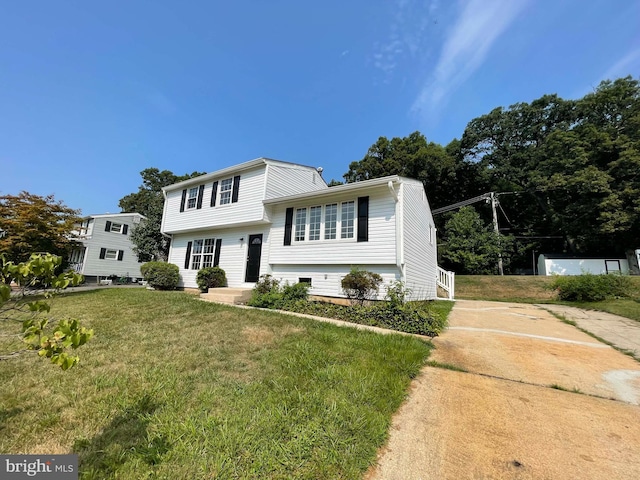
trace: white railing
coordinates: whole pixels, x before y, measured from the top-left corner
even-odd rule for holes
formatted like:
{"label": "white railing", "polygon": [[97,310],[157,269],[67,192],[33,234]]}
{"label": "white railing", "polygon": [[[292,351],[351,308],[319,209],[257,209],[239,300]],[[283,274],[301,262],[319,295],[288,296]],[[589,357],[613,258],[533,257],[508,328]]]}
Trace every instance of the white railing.
{"label": "white railing", "polygon": [[455,292],[455,273],[453,272],[447,271],[438,266],[437,269],[438,276],[437,277],[437,285],[447,292],[448,297],[446,298],[453,301]]}

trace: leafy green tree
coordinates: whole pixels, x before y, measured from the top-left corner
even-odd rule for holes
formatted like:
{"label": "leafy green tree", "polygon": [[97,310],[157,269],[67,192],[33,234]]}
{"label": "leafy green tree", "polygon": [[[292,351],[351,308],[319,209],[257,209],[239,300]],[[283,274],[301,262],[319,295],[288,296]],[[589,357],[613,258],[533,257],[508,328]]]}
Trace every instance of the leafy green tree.
{"label": "leafy green tree", "polygon": [[473,207],[467,206],[452,215],[445,225],[444,232],[446,245],[441,256],[449,263],[451,268],[460,274],[489,274],[496,273],[499,258],[508,259],[513,241],[511,237],[503,236],[496,233],[491,225],[486,225]]}
{"label": "leafy green tree", "polygon": [[390,140],[382,136],[370,147],[362,160],[351,163],[344,177],[347,182],[353,182],[393,175],[399,175],[420,180],[423,184],[432,208],[437,208],[477,195],[483,191],[482,176],[476,163],[466,161],[461,153],[459,141],[455,140],[445,147],[433,142],[428,142],[424,135],[417,131],[404,138],[396,137]]}
{"label": "leafy green tree", "polygon": [[201,172],[196,172],[179,176],[167,170],[160,171],[156,168],[148,168],[140,172],[143,182],[137,192],[132,193],[120,199],[119,204],[122,212],[136,212],[145,216],[147,220],[140,223],[131,233],[131,240],[134,244],[134,249],[139,261],[144,262],[157,260],[166,261],[169,249],[169,239],[163,236],[160,229],[164,202],[162,187],[205,174]]}
{"label": "leafy green tree", "polygon": [[[4,255],[0,255],[0,321],[4,331],[14,332],[13,326],[19,326],[17,334],[9,333],[8,337],[14,337],[15,342],[7,344],[14,351],[0,355],[0,361],[9,360],[27,352],[35,352],[42,357],[49,358],[51,362],[66,370],[78,363],[80,357],[72,355],[68,352],[84,345],[93,335],[93,331],[81,326],[77,319],[63,319],[56,321],[48,317],[51,307],[48,300],[62,289],[79,284],[83,277],[72,272],[55,274],[61,264],[62,258],[48,254],[32,254],[27,261],[19,263],[8,261]],[[11,282],[17,285],[18,290],[12,293]]]}
{"label": "leafy green tree", "polygon": [[505,109],[499,108],[468,123],[461,142],[461,153],[469,161],[478,163],[489,179],[490,189],[498,191],[514,191],[520,193],[510,198],[514,230],[524,235],[551,236],[564,236],[564,248],[577,253],[610,253],[637,247],[637,233],[640,229],[640,177],[637,173],[640,169],[640,87],[637,80],[628,77],[601,83],[594,92],[576,101],[563,100],[556,95],[546,95],[530,103],[520,103]]}
{"label": "leafy green tree", "polygon": [[32,252],[46,252],[66,258],[76,244],[72,234],[79,219],[79,210],[70,209],[60,201],[56,201],[53,195],[43,197],[23,191],[17,195],[6,195],[0,196],[0,254],[4,254],[11,261],[20,262],[28,260]]}

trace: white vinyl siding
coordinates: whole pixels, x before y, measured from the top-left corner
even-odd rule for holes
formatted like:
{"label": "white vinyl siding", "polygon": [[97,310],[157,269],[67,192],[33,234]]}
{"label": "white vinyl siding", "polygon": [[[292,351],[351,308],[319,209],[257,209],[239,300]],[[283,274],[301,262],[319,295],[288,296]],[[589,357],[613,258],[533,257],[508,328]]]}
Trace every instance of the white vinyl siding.
{"label": "white vinyl siding", "polygon": [[265,199],[267,199],[295,194],[320,190],[324,190],[328,188],[316,170],[312,168],[295,165],[284,166],[273,163],[269,163],[265,192]]}
{"label": "white vinyl siding", "polygon": [[[369,237],[367,242],[356,242],[356,238],[339,239],[340,223],[340,207],[343,202],[354,202],[354,193],[349,193],[349,197],[330,199],[323,206],[323,223],[321,231],[321,240],[315,241],[294,242],[290,245],[284,245],[285,217],[286,208],[293,205],[272,205],[272,213],[273,223],[271,229],[272,234],[269,253],[269,263],[282,265],[299,264],[311,265],[322,264],[368,265],[373,264],[396,264],[396,222],[395,203],[386,185],[374,190],[366,190],[369,197]],[[330,218],[338,218],[334,225]],[[317,201],[311,205],[317,206]]]}
{"label": "white vinyl siding", "polygon": [[[221,240],[219,265],[225,272],[229,287],[245,287],[252,288],[255,284],[248,284],[244,282],[248,250],[248,239],[250,234],[263,234],[263,245],[261,259],[260,272],[269,272],[268,257],[269,228],[241,227],[230,229],[219,229],[202,232],[195,238]],[[179,286],[189,288],[197,288],[196,278],[198,271],[191,268],[184,268],[188,242],[194,242],[194,234],[180,234],[173,237],[169,254],[168,262],[179,266],[180,280]],[[203,242],[203,252],[207,249]],[[194,247],[192,243],[192,253]]]}
{"label": "white vinyl siding", "polygon": [[435,232],[433,220],[423,186],[420,182],[407,180],[401,186],[401,202],[403,209],[403,217],[402,221],[404,228],[403,243],[405,271],[405,285],[411,292],[410,300],[436,298],[437,257]]}
{"label": "white vinyl siding", "polygon": [[[221,209],[219,201],[214,208],[209,206],[213,188],[213,181],[205,181],[194,179],[194,183],[204,184],[203,200],[203,208],[180,211],[180,206],[183,187],[168,191],[165,203],[162,228],[164,233],[181,233],[198,230],[202,231],[213,228],[219,227],[223,228],[241,224],[264,222],[264,207],[262,203],[264,191],[265,165],[254,169],[238,172],[241,176],[240,185],[240,197],[238,202],[227,204]],[[218,183],[218,200],[219,200],[221,187]]]}

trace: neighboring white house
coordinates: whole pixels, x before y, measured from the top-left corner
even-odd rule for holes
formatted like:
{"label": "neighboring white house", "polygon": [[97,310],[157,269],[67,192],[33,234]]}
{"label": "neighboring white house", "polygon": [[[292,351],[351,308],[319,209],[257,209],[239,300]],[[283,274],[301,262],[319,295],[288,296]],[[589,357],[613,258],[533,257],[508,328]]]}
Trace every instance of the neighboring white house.
{"label": "neighboring white house", "polygon": [[165,199],[161,231],[172,238],[168,261],[180,267],[181,287],[196,288],[196,271],[207,266],[219,266],[225,270],[229,287],[252,287],[262,274],[270,274],[284,282],[310,282],[312,295],[342,297],[341,279],[355,266],[381,274],[386,285],[393,281],[403,281],[416,299],[436,298],[437,261],[436,256],[436,230],[422,183],[416,180],[394,176],[329,187],[315,168],[263,158],[244,163],[163,188]]}
{"label": "neighboring white house", "polygon": [[115,276],[120,277],[141,278],[140,265],[134,252],[130,236],[132,229],[146,217],[138,213],[121,213],[119,214],[110,214],[92,215],[84,217],[76,232],[77,238],[83,246],[73,250],[70,257],[70,261],[75,271],[82,274],[89,280],[99,277]]}
{"label": "neighboring white house", "polygon": [[573,255],[559,254],[541,254],[538,258],[538,275],[580,275],[585,273],[598,274],[618,273],[625,274],[629,274],[629,265],[627,259],[623,258],[586,258]]}

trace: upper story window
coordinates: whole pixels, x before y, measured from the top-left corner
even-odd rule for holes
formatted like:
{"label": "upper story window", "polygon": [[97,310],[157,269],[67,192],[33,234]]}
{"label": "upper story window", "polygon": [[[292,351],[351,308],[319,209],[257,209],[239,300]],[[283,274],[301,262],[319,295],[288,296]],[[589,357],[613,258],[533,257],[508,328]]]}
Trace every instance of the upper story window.
{"label": "upper story window", "polygon": [[[356,240],[360,242],[368,242],[369,208],[369,197],[358,197],[357,202],[353,200],[339,203],[296,208],[291,207],[286,209],[285,218],[284,245],[291,245],[292,240],[296,242],[328,240]],[[358,205],[356,222],[356,204]]]}
{"label": "upper story window", "polygon": [[310,207],[309,224],[309,241],[315,241],[320,239],[321,226],[322,210],[322,206],[314,206]]}
{"label": "upper story window", "polygon": [[212,185],[210,206],[213,207],[217,205],[226,205],[238,202],[239,195],[240,175],[236,176],[218,181],[219,180],[214,181]]}
{"label": "upper story window", "polygon": [[348,238],[354,238],[355,212],[355,204],[354,200],[349,202],[342,202],[341,207],[341,238],[345,239]]}
{"label": "upper story window", "polygon": [[324,236],[325,240],[336,239],[337,225],[337,212],[338,204],[330,204],[325,206],[325,232]]}
{"label": "upper story window", "polygon": [[197,204],[198,192],[198,187],[188,188],[187,209],[191,209],[196,208]]}
{"label": "upper story window", "polygon": [[231,198],[233,182],[233,178],[229,178],[221,181],[220,188],[220,205],[223,205],[231,203]]}
{"label": "upper story window", "polygon": [[108,221],[107,221],[105,225],[105,230],[106,232],[122,234],[126,235],[128,232],[128,225],[126,224]]}
{"label": "upper story window", "polygon": [[306,219],[307,208],[299,208],[296,210],[295,225],[295,230],[294,241],[305,241]]}

